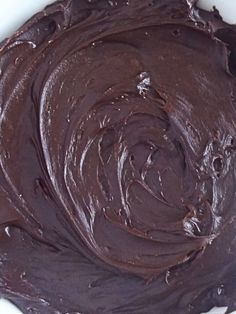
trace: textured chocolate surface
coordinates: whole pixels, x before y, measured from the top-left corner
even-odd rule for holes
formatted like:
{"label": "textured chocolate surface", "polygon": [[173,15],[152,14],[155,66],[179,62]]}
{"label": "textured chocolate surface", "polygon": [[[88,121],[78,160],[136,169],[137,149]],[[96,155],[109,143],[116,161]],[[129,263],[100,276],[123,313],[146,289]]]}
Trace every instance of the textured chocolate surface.
{"label": "textured chocolate surface", "polygon": [[180,0],[159,0],[99,1],[67,0],[53,4],[27,22],[16,34],[2,43],[0,50],[0,294],[18,305],[24,313],[139,314],[198,314],[215,306],[229,306],[229,310],[236,309],[236,197],[235,193],[236,169],[236,29],[222,22],[217,12],[207,13],[196,9],[194,1]]}

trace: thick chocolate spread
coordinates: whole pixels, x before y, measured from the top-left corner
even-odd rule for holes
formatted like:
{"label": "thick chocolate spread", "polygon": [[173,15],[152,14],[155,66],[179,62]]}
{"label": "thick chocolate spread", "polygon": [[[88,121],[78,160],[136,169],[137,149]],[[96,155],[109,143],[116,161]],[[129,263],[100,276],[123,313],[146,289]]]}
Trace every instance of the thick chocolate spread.
{"label": "thick chocolate spread", "polygon": [[224,23],[217,11],[207,13],[197,9],[193,0],[99,0],[66,0],[55,3],[36,15],[11,37],[2,43],[0,49],[0,294],[20,307],[24,313],[73,314],[198,314],[215,306],[228,306],[229,311],[236,309],[236,39],[236,28]]}

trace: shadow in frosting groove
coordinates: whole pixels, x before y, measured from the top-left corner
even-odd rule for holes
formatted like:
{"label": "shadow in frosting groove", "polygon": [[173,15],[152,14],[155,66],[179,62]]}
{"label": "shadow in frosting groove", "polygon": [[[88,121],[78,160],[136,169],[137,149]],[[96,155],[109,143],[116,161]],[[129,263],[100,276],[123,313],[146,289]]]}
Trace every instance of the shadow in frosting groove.
{"label": "shadow in frosting groove", "polygon": [[0,293],[15,303],[26,313],[91,313],[181,314],[206,312],[214,306],[228,306],[229,311],[235,309],[236,250],[235,245],[235,151],[236,147],[235,66],[235,28],[223,23],[217,13],[205,13],[194,7],[194,1],[83,1],[67,0],[53,4],[27,22],[14,36],[4,42],[0,49],[0,106],[0,205],[0,233]]}

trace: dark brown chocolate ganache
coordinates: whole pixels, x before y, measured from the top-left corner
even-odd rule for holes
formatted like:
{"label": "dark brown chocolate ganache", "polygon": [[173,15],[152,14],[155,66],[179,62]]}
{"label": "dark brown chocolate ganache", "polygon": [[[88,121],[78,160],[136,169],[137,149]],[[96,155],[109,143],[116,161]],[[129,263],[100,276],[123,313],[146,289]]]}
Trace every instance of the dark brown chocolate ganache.
{"label": "dark brown chocolate ganache", "polygon": [[230,310],[236,309],[236,56],[236,30],[222,21],[217,11],[209,13],[198,10],[193,0],[154,0],[104,1],[66,0],[52,4],[31,19],[11,37],[1,44],[0,55],[0,294],[20,307],[24,313],[59,314],[198,314],[215,306],[228,306]]}

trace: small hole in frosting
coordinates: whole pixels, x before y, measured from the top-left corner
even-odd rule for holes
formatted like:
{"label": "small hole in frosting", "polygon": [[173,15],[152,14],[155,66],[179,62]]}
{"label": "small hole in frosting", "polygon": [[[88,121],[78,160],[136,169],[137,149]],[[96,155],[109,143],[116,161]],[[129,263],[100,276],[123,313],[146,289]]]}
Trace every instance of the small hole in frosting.
{"label": "small hole in frosting", "polygon": [[173,35],[177,37],[178,36],[180,36],[180,30],[179,29],[175,29],[172,33]]}
{"label": "small hole in frosting", "polygon": [[223,168],[223,162],[221,157],[216,157],[218,158],[214,159],[213,164],[214,171],[219,175]]}

